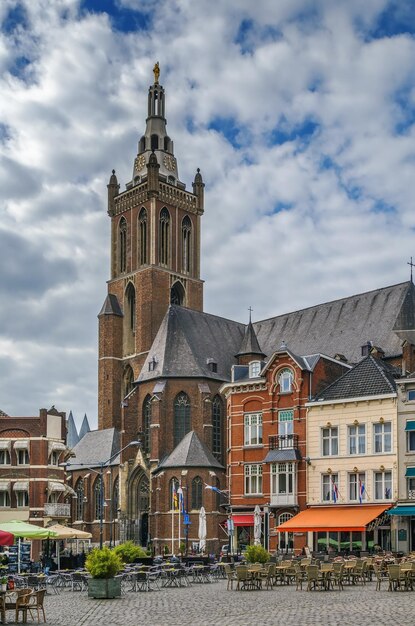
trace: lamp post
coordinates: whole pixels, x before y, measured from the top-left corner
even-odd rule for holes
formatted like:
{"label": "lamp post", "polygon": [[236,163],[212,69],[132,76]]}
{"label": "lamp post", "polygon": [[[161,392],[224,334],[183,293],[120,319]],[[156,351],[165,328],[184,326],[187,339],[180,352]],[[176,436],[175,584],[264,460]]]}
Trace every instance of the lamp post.
{"label": "lamp post", "polygon": [[[100,461],[95,463],[62,463],[60,465],[66,468],[73,466],[80,467],[85,467],[89,470],[99,475],[100,479],[99,500],[100,504],[99,511],[99,545],[101,550],[103,546],[104,499],[104,470],[112,460],[126,449],[133,446],[141,446],[141,441],[132,441],[114,454],[104,462]],[[92,467],[92,465],[100,467],[98,471]]]}

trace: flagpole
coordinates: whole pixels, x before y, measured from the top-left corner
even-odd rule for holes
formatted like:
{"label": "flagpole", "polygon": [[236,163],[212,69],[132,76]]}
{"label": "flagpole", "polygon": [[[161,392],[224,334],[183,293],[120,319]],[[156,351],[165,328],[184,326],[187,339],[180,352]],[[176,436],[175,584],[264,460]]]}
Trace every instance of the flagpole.
{"label": "flagpole", "polygon": [[173,556],[174,553],[174,510],[175,506],[174,489],[174,481],[172,481],[172,528],[172,536],[171,543],[172,541],[172,546],[171,550]]}

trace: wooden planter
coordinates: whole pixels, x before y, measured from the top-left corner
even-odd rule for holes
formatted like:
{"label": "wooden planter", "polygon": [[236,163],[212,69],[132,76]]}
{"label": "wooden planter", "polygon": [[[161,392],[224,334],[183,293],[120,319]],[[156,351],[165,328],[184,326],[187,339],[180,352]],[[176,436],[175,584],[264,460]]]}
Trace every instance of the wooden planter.
{"label": "wooden planter", "polygon": [[92,579],[94,578],[88,580],[88,596],[94,598],[101,599],[105,599],[119,597],[121,596],[121,578],[99,579]]}

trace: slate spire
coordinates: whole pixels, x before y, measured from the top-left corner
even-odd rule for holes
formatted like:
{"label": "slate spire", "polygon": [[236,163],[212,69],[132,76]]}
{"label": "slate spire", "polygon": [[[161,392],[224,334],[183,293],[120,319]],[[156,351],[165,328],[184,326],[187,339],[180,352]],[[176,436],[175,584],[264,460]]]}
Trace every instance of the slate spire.
{"label": "slate spire", "polygon": [[261,359],[265,357],[265,355],[261,349],[251,320],[251,313],[252,309],[249,309],[250,315],[249,322],[245,330],[245,333],[240,347],[238,353],[234,356],[237,358],[244,356],[253,356],[261,358]]}
{"label": "slate spire", "polygon": [[81,427],[79,433],[79,440],[80,440],[84,437],[86,433],[90,432],[90,426],[88,420],[87,415],[85,414],[83,419]]}
{"label": "slate spire", "polygon": [[70,411],[67,421],[67,433],[66,442],[68,447],[72,449],[79,441],[79,437],[78,433],[73,416],[72,411]]}

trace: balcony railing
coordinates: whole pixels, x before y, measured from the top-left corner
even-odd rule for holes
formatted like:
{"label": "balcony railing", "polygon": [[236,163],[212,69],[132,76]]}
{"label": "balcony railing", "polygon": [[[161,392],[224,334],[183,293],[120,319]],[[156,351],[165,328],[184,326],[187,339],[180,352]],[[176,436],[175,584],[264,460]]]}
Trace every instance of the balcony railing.
{"label": "balcony railing", "polygon": [[270,502],[271,506],[296,506],[298,503],[296,494],[286,494],[281,493],[277,494],[271,494]]}
{"label": "balcony railing", "polygon": [[294,449],[298,449],[298,435],[294,434],[288,434],[286,435],[278,435],[269,437],[269,449],[271,450]]}
{"label": "balcony railing", "polygon": [[46,503],[44,506],[44,515],[48,517],[59,518],[69,518],[71,514],[71,508],[70,504],[56,503]]}
{"label": "balcony railing", "polygon": [[415,500],[415,490],[408,490],[408,499],[413,500]]}

